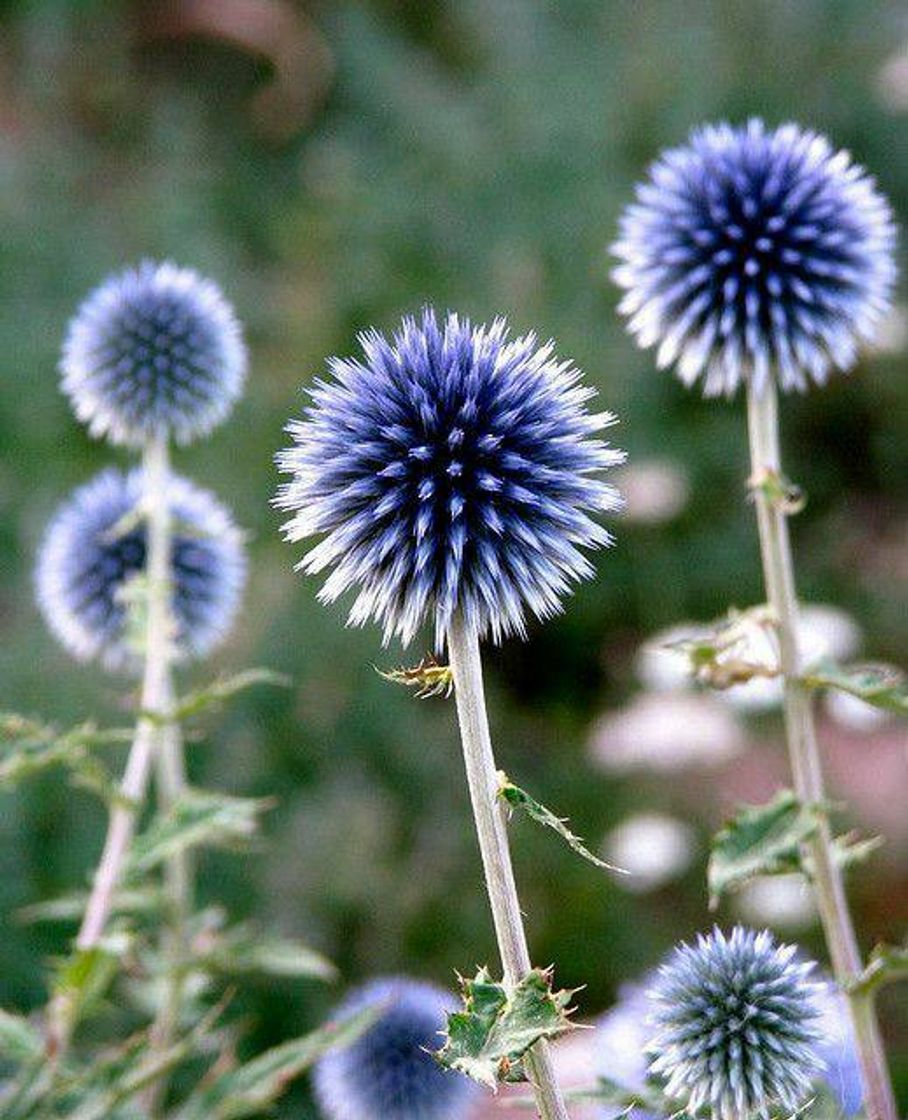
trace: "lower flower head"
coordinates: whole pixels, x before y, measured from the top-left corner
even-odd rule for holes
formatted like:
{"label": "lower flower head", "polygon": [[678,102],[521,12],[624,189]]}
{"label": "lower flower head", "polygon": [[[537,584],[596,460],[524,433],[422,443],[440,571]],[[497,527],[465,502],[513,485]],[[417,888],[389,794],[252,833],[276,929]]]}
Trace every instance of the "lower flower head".
{"label": "lower flower head", "polygon": [[[131,583],[146,572],[146,530],[141,516],[142,470],[124,474],[109,468],[78,489],[61,505],[47,528],[36,563],[37,601],[51,631],[72,654],[81,660],[99,658],[107,668],[136,667],[139,654],[130,642],[127,597]],[[246,568],[242,537],[225,508],[210,493],[173,474],[168,480],[168,498],[173,527],[171,574],[175,650],[178,656],[203,656],[228,632],[239,604]]]}
{"label": "lower flower head", "polygon": [[374,980],[353,993],[338,1009],[338,1019],[372,1007],[381,1009],[378,1020],[350,1046],[329,1052],[314,1068],[314,1086],[317,1103],[326,1120],[459,1120],[470,1113],[479,1091],[477,1085],[461,1074],[444,1069],[429,1051],[437,1050],[448,1012],[457,1002],[451,995],[433,986],[400,978]]}
{"label": "lower flower head", "polygon": [[323,535],[299,565],[308,573],[333,568],[319,596],[330,603],[351,587],[359,590],[349,618],[356,625],[373,618],[383,626],[386,641],[396,633],[406,645],[424,621],[433,621],[439,647],[455,610],[482,636],[524,632],[526,610],[543,619],[555,613],[572,583],[593,573],[580,548],[607,545],[612,538],[589,514],[620,508],[618,493],[600,475],[624,457],[593,434],[615,421],[609,413],[590,413],[585,406],[595,391],[580,384],[580,372],[530,335],[510,339],[503,319],[479,328],[451,313],[441,325],[430,309],[418,320],[406,318],[392,341],[373,331],[362,336],[363,360],[332,360],[333,381],[318,381],[305,418],[288,426],[295,445],[278,456],[279,466],[292,477],[280,490],[277,505],[293,513],[284,530],[289,541]]}
{"label": "lower flower head", "polygon": [[239,324],[231,307],[213,282],[168,262],[158,264],[147,261],[135,269],[108,278],[85,300],[70,324],[61,359],[62,386],[80,420],[87,422],[92,435],[105,436],[115,443],[140,446],[153,437],[166,435],[183,444],[209,431],[226,417],[241,392],[246,370],[246,353]]}
{"label": "lower flower head", "polygon": [[612,251],[622,261],[612,275],[626,293],[619,307],[642,346],[658,345],[658,365],[675,365],[682,380],[690,386],[702,376],[706,395],[732,394],[743,381],[752,379],[758,392],[771,376],[787,391],[825,382],[831,369],[848,370],[855,362],[859,344],[871,339],[888,308],[896,271],[893,258],[895,230],[889,205],[868,175],[844,152],[836,152],[825,138],[788,123],[772,131],[757,119],[740,128],[722,124],[697,129],[686,146],[663,153],[621,219],[620,236]]}
{"label": "lower flower head", "polygon": [[716,928],[709,936],[699,936],[695,946],[681,945],[661,968],[650,995],[655,1004],[647,1050],[652,1057],[649,1071],[664,1080],[667,1095],[682,1102],[691,1113],[707,1107],[716,1120],[750,1120],[755,1116],[767,1117],[773,1106],[792,1111],[809,1095],[813,1078],[823,1066],[819,1053],[820,985],[807,980],[814,963],[795,960],[795,946],[778,946],[768,931],[757,933],[737,926],[728,937]]}

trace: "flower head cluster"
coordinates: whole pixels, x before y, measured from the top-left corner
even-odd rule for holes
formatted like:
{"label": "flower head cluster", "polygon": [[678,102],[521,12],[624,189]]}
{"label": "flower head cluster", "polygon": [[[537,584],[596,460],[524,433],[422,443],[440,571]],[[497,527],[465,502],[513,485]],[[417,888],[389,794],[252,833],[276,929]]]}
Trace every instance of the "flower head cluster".
{"label": "flower head cluster", "polygon": [[[141,511],[142,471],[137,469],[125,475],[109,468],[78,489],[61,505],[45,532],[35,571],[38,603],[51,630],[71,653],[83,660],[98,658],[109,668],[132,667],[137,657],[129,639],[127,595],[130,582],[144,573],[146,562],[146,531]],[[238,606],[245,577],[245,557],[241,535],[224,507],[211,494],[176,476],[169,476],[167,497],[173,525],[171,556],[171,585],[175,651],[179,656],[202,656],[228,632]]]}
{"label": "flower head cluster", "polygon": [[542,619],[557,611],[572,582],[591,575],[591,564],[579,549],[610,544],[610,536],[589,514],[619,508],[619,495],[600,475],[623,457],[593,434],[614,421],[610,413],[590,413],[585,406],[595,392],[581,384],[579,370],[555,357],[550,343],[540,347],[532,334],[510,339],[504,320],[478,327],[450,313],[441,325],[430,309],[418,321],[407,317],[391,341],[374,330],[362,336],[363,360],[332,360],[333,381],[318,381],[305,418],[288,426],[295,445],[278,456],[279,466],[293,478],[281,488],[277,505],[294,513],[284,528],[289,541],[324,535],[299,564],[307,573],[334,567],[319,596],[330,603],[352,586],[360,591],[349,616],[354,625],[373,619],[383,625],[386,642],[395,632],[406,645],[425,620],[432,619],[440,646],[455,610],[481,635],[501,636],[524,630],[526,609]]}
{"label": "flower head cluster", "polygon": [[768,931],[757,933],[737,926],[728,937],[716,928],[711,935],[699,937],[695,946],[681,945],[661,968],[651,995],[656,1004],[648,1050],[653,1057],[649,1071],[664,1079],[667,1096],[681,1100],[692,1113],[707,1107],[716,1120],[750,1120],[755,1116],[767,1116],[773,1105],[793,1111],[809,1093],[813,1076],[820,1071],[818,1020],[822,1011],[817,999],[822,986],[807,980],[814,964],[795,961],[795,947],[777,945]]}
{"label": "flower head cluster", "polygon": [[661,368],[675,363],[681,379],[690,386],[702,376],[706,395],[732,394],[743,380],[752,380],[758,392],[774,376],[783,389],[806,389],[810,379],[822,385],[832,368],[847,370],[855,361],[859,342],[870,339],[888,306],[895,275],[893,256],[895,232],[889,205],[863,170],[819,135],[788,123],[772,131],[757,119],[740,128],[722,124],[696,130],[687,146],[663,153],[623,216],[614,254],[622,260],[613,277],[627,291],[619,307],[642,346],[658,345],[657,361]]}
{"label": "flower head cluster", "polygon": [[108,278],[87,298],[70,324],[61,359],[62,386],[80,420],[87,422],[92,435],[106,436],[114,443],[140,446],[153,436],[169,436],[183,444],[210,430],[226,417],[241,391],[246,371],[246,353],[238,320],[216,285],[191,270],[145,261],[137,268]]}
{"label": "flower head cluster", "polygon": [[446,992],[427,984],[398,978],[373,980],[351,995],[338,1010],[338,1017],[345,1017],[371,1007],[382,1008],[378,1020],[350,1046],[329,1052],[314,1068],[314,1090],[321,1112],[327,1120],[459,1120],[471,1111],[479,1088],[462,1074],[443,1069],[429,1051],[437,1049],[446,1014],[455,1001]]}

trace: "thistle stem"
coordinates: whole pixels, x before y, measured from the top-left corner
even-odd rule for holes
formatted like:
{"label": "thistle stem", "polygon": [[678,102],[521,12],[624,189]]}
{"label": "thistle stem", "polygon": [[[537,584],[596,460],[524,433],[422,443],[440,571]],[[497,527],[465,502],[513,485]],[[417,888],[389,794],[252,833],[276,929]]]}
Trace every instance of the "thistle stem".
{"label": "thistle stem", "polygon": [[[77,949],[82,952],[95,948],[102,939],[109,919],[128,848],[135,830],[136,819],[144,801],[160,731],[158,717],[166,716],[171,703],[172,691],[170,667],[170,517],[166,497],[169,464],[166,438],[162,437],[148,442],[143,457],[143,487],[142,502],[147,528],[147,604],[143,677],[141,692],[141,711],[119,790],[119,800],[112,807],[104,846],[76,942]],[[60,996],[52,1003],[49,1013],[50,1044],[57,1057],[66,1049],[74,1024],[72,1003],[64,996]]]}
{"label": "thistle stem", "polygon": [[[509,851],[505,820],[505,810],[498,796],[498,780],[485,704],[479,641],[476,633],[459,612],[455,612],[448,629],[448,651],[453,678],[462,745],[473,812],[496,935],[506,986],[512,988],[531,971],[531,964]],[[542,1120],[569,1120],[566,1105],[556,1081],[547,1043],[541,1040],[527,1055],[526,1064],[534,1088],[538,1112]]]}
{"label": "thistle stem", "polygon": [[[753,491],[755,495],[763,570],[768,601],[776,620],[781,671],[784,679],[784,719],[795,792],[805,805],[822,806],[826,799],[809,688],[803,684],[798,632],[798,605],[786,514],[765,484],[781,477],[777,390],[772,381],[758,391],[748,384],[748,419]],[[832,834],[826,815],[820,811],[817,830],[804,844],[810,860],[814,891],[835,978],[848,997],[862,1073],[867,1120],[896,1120],[897,1115],[877,1019],[872,1007],[849,988],[862,971],[862,961],[839,867],[834,859]]]}

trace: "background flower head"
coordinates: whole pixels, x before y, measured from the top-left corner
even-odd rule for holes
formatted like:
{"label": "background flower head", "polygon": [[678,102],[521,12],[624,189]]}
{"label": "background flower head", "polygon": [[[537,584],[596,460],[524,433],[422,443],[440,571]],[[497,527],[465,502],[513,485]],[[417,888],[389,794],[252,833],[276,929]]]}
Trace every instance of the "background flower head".
{"label": "background flower head", "polygon": [[665,1080],[665,1092],[694,1112],[706,1106],[718,1120],[742,1120],[767,1115],[774,1105],[792,1111],[808,1096],[814,1075],[823,1067],[819,1052],[819,994],[823,986],[807,980],[814,963],[795,960],[795,946],[778,946],[768,931],[759,933],[737,926],[727,938],[718,928],[707,936],[699,936],[694,946],[682,944],[661,968],[650,994],[655,1004],[648,1047],[651,1072]]}
{"label": "background flower head", "polygon": [[790,123],[771,131],[760,120],[752,120],[744,127],[717,124],[696,130],[686,146],[663,153],[623,216],[614,252],[622,261],[612,275],[626,293],[619,307],[642,347],[658,344],[657,361],[660,367],[676,364],[681,379],[690,386],[702,376],[706,395],[732,394],[743,380],[752,378],[758,391],[772,375],[784,389],[806,389],[810,378],[822,385],[832,368],[847,370],[855,361],[859,343],[871,339],[888,308],[895,275],[893,256],[895,231],[888,202],[846,151],[835,152],[825,138]]}
{"label": "background flower head", "polygon": [[[142,472],[139,468],[127,474],[109,468],[78,488],[59,508],[48,527],[39,551],[36,569],[37,600],[48,626],[64,646],[80,660],[99,658],[108,668],[132,667],[137,657],[128,640],[128,610],[123,596],[130,581],[144,572],[146,560],[146,530],[141,518]],[[168,497],[173,526],[172,557],[172,607],[177,655],[200,656],[208,652],[228,631],[239,604],[246,568],[242,537],[225,508],[210,493],[173,474],[168,481]]]}
{"label": "background flower head", "polygon": [[451,995],[431,985],[402,978],[376,979],[356,991],[338,1008],[337,1017],[344,1017],[369,1007],[382,1007],[378,1021],[350,1046],[330,1052],[317,1065],[314,1072],[314,1090],[319,1107],[326,1120],[456,1120],[469,1114],[478,1094],[478,1086],[463,1075],[442,1068],[430,1052],[438,1049],[447,1014],[457,1003]]}
{"label": "background flower head", "polygon": [[579,549],[607,545],[612,538],[589,514],[619,509],[618,491],[599,476],[624,457],[593,434],[615,421],[609,413],[592,413],[585,407],[595,391],[581,384],[579,371],[530,334],[511,339],[504,320],[478,327],[450,313],[441,325],[431,309],[419,319],[406,318],[391,341],[374,330],[361,336],[363,358],[331,361],[332,381],[318,381],[304,419],[289,424],[294,446],[278,455],[279,467],[293,477],[279,490],[278,505],[294,514],[284,527],[288,541],[324,534],[299,565],[307,573],[333,568],[319,596],[329,603],[353,586],[359,591],[349,618],[356,625],[373,618],[383,626],[386,642],[395,632],[406,645],[424,620],[433,619],[439,646],[455,609],[483,636],[524,632],[526,609],[542,619],[555,613],[572,582],[591,575],[593,567]]}
{"label": "background flower head", "polygon": [[168,435],[183,444],[210,430],[226,417],[242,390],[247,360],[239,323],[217,285],[191,270],[164,263],[144,262],[139,267],[108,278],[86,299],[69,325],[61,361],[62,385],[79,419],[86,422],[92,435],[108,437],[114,443],[139,446],[155,435]]}

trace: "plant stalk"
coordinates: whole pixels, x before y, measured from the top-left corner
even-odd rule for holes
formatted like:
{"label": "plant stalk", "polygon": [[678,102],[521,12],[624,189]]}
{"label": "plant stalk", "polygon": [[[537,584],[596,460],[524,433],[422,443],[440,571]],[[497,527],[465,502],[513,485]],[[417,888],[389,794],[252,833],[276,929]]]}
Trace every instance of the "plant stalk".
{"label": "plant stalk", "polygon": [[[504,807],[499,800],[497,770],[492,749],[484,692],[479,641],[476,633],[458,611],[453,616],[448,632],[448,650],[455,688],[456,703],[469,789],[493,920],[506,986],[512,988],[531,971],[531,962],[515,883],[507,837]],[[569,1120],[566,1105],[556,1081],[547,1042],[541,1040],[526,1056],[527,1069],[534,1087],[538,1112],[542,1120]]]}
{"label": "plant stalk", "polygon": [[[120,799],[111,809],[106,839],[76,942],[77,949],[82,952],[96,948],[104,935],[139,811],[144,803],[160,730],[159,718],[166,716],[172,702],[170,626],[170,514],[166,499],[169,464],[166,437],[160,437],[149,442],[144,451],[142,504],[147,536],[147,602],[143,675],[140,700],[141,712],[119,789]],[[58,1058],[66,1048],[74,1025],[72,1001],[60,994],[52,1003],[49,1013],[50,1047]]]}
{"label": "plant stalk", "polygon": [[826,800],[810,692],[801,679],[803,670],[798,637],[798,607],[787,517],[778,499],[769,493],[772,483],[782,478],[776,385],[771,381],[759,393],[748,383],[748,423],[752,474],[751,483],[756,503],[761,555],[768,601],[775,617],[781,671],[784,679],[784,715],[787,743],[795,790],[802,803],[819,808],[817,830],[804,844],[811,866],[814,891],[835,978],[848,999],[862,1073],[866,1120],[898,1120],[878,1022],[872,1004],[849,989],[864,969],[845,892],[841,869],[835,861],[831,828],[822,807]]}

